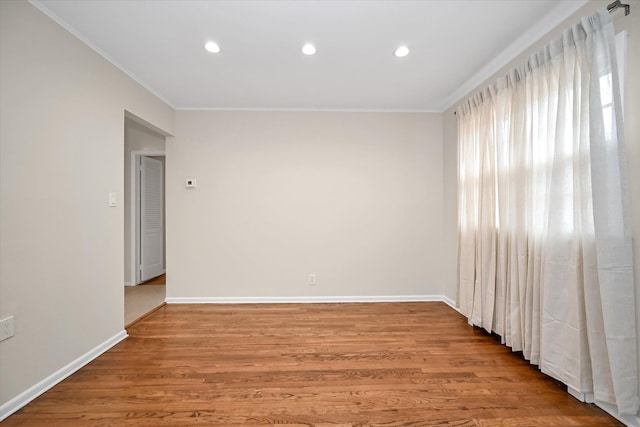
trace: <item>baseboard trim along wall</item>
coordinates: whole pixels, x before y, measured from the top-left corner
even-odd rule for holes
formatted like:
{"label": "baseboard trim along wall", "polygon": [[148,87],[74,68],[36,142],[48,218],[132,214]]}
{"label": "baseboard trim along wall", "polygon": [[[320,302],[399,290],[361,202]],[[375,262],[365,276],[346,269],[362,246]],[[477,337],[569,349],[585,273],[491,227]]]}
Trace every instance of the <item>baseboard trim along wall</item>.
{"label": "baseboard trim along wall", "polygon": [[394,302],[443,302],[457,310],[455,301],[443,295],[392,295],[388,296],[330,296],[308,297],[168,297],[164,300],[168,304],[274,304],[297,303],[339,303]]}
{"label": "baseboard trim along wall", "polygon": [[0,422],[2,421],[57,384],[65,379],[127,337],[127,331],[123,330],[97,346],[44,379],[12,399],[0,406]]}

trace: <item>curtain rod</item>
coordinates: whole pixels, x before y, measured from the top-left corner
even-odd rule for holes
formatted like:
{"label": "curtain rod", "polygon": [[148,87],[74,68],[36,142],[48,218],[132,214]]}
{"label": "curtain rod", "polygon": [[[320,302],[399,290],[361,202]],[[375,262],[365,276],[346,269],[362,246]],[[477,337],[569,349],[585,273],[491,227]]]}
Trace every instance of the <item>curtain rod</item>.
{"label": "curtain rod", "polygon": [[[630,5],[621,3],[621,0],[617,0],[607,6],[608,13],[612,13],[617,9],[621,7],[624,7],[625,11],[625,16],[629,15],[630,13]],[[454,115],[458,115],[456,111],[454,111]]]}
{"label": "curtain rod", "polygon": [[629,15],[630,13],[630,5],[621,3],[621,0],[617,0],[607,6],[607,9],[609,13],[611,13],[617,9],[621,7],[624,7],[625,11],[625,16]]}

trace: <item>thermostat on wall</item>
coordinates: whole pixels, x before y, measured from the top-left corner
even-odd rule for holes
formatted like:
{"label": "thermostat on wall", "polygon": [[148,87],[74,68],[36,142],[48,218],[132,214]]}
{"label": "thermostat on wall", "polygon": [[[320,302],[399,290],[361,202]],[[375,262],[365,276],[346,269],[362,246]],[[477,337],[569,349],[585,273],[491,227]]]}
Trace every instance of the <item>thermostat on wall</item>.
{"label": "thermostat on wall", "polygon": [[186,188],[195,188],[196,186],[196,179],[193,179],[189,178],[187,179],[186,180]]}

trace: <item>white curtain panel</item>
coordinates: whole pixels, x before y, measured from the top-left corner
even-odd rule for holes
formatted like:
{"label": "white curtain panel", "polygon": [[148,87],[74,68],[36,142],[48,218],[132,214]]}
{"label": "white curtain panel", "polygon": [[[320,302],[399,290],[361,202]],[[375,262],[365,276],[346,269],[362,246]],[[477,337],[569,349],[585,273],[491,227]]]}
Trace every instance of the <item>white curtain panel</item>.
{"label": "white curtain panel", "polygon": [[458,304],[471,323],[497,333],[515,351],[520,351],[544,372],[582,393],[594,395],[596,401],[616,405],[620,415],[636,414],[639,410],[637,349],[631,237],[624,138],[613,27],[608,11],[602,10],[564,31],[562,38],[554,41],[519,67],[457,108],[459,148],[459,273]]}

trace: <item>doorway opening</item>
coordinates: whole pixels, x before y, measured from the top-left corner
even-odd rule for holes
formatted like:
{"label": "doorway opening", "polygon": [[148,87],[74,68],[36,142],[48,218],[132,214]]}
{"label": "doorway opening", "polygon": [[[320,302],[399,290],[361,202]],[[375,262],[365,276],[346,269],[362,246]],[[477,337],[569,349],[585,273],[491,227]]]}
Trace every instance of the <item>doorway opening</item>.
{"label": "doorway opening", "polygon": [[132,250],[132,273],[131,277],[136,285],[147,282],[165,273],[165,258],[164,186],[164,167],[165,161],[164,152],[156,151],[132,151],[132,195],[131,202],[133,206],[132,212],[132,242],[135,246]]}
{"label": "doorway opening", "polygon": [[166,297],[166,284],[165,205],[165,136],[133,120],[125,118],[125,236],[124,308],[125,316],[124,323],[126,327],[163,305]]}

